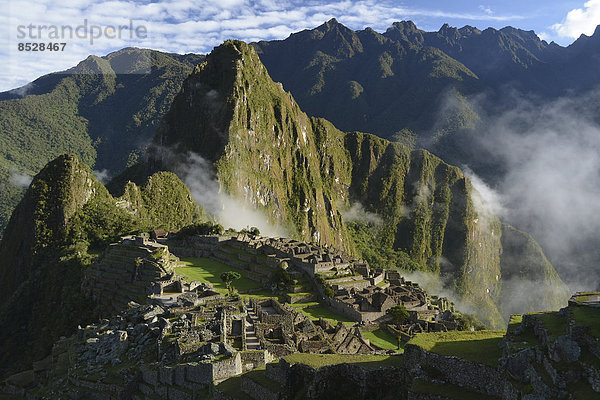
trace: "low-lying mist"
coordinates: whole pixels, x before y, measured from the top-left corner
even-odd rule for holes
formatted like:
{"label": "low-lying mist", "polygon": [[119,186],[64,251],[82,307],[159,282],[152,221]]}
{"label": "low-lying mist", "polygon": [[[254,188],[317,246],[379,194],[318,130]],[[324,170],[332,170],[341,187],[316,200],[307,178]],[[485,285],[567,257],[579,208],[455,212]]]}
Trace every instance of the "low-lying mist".
{"label": "low-lying mist", "polygon": [[282,227],[271,223],[262,211],[231,196],[224,192],[216,178],[215,171],[211,163],[195,153],[188,153],[182,161],[180,157],[177,173],[189,188],[194,199],[198,203],[224,227],[239,230],[250,227],[258,227],[262,235],[269,236],[289,236],[286,230]]}
{"label": "low-lying mist", "polygon": [[513,100],[514,108],[497,117],[488,118],[486,133],[479,137],[480,146],[500,161],[503,173],[495,188],[502,202],[499,214],[506,222],[532,234],[542,247],[565,282],[574,290],[597,289],[600,275],[595,271],[600,259],[600,131],[594,108],[589,105],[599,104],[600,93],[595,92],[585,97],[564,98],[541,105],[519,98]]}

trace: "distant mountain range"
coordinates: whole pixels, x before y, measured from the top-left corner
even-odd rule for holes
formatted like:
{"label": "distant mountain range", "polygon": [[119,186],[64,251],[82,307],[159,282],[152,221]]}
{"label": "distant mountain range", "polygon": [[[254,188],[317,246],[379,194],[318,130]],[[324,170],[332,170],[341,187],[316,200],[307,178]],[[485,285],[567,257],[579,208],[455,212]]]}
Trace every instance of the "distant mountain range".
{"label": "distant mountain range", "polygon": [[[470,136],[486,129],[487,115],[495,115],[512,107],[515,93],[540,104],[563,95],[578,95],[596,87],[600,82],[600,29],[591,38],[584,35],[567,48],[543,41],[534,32],[508,27],[498,30],[491,28],[482,31],[469,25],[459,29],[446,24],[438,32],[426,32],[419,29],[410,21],[396,22],[382,35],[369,28],[355,32],[333,19],[317,28],[296,33],[284,40],[254,43],[271,76],[293,94],[302,108],[311,115],[327,118],[341,129],[370,132],[382,137],[414,144],[431,150],[450,163],[471,165],[493,180],[498,166],[480,154],[483,149],[474,147]],[[483,93],[475,104],[468,99]]]}
{"label": "distant mountain range", "polygon": [[[516,91],[539,103],[565,94],[582,93],[600,83],[600,33],[582,37],[566,48],[540,40],[534,32],[511,28],[481,30],[468,26],[458,29],[445,25],[437,32],[423,32],[410,21],[396,22],[383,35],[368,29],[355,32],[332,19],[319,27],[293,34],[285,40],[254,43],[255,47],[273,79],[282,83],[309,115],[327,118],[342,130],[367,132],[414,147],[427,148],[451,164],[467,165],[490,180],[496,179],[503,168],[495,158],[473,140],[473,135],[486,130],[486,118],[512,106],[512,97],[505,95]],[[134,161],[151,138],[184,79],[204,56],[192,54],[179,55],[129,48],[101,57],[91,56],[70,70],[41,77],[25,87],[0,94],[0,183],[0,231],[4,228],[12,210],[23,193],[23,179],[10,179],[34,175],[50,160],[65,151],[76,153],[103,176],[114,176]],[[470,99],[481,92],[486,96],[475,105]]]}

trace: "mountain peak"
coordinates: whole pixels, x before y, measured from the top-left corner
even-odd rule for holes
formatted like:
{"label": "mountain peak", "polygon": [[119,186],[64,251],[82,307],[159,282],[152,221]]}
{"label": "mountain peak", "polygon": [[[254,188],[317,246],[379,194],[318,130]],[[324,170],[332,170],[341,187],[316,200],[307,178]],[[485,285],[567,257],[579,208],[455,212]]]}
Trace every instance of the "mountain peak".
{"label": "mountain peak", "polygon": [[423,41],[423,34],[424,32],[417,28],[413,21],[404,21],[394,22],[386,31],[383,35],[388,38],[394,40],[401,40],[416,44],[421,44]]}
{"label": "mountain peak", "polygon": [[438,32],[441,35],[455,39],[461,38],[461,34],[457,27],[452,27],[448,24],[447,23],[442,26]]}
{"label": "mountain peak", "polygon": [[408,21],[404,20],[402,21],[398,21],[393,23],[392,26],[387,29],[388,31],[394,29],[396,29],[404,31],[420,31],[416,26],[413,21],[409,20]]}
{"label": "mountain peak", "polygon": [[[216,160],[222,155],[229,140],[233,116],[247,106],[248,101],[259,97],[265,93],[273,93],[284,94],[281,84],[275,84],[271,79],[253,46],[237,40],[229,40],[214,49],[186,80],[158,130],[154,142],[160,147],[166,146],[177,152],[193,151],[212,161]],[[159,158],[164,161],[164,151]]]}

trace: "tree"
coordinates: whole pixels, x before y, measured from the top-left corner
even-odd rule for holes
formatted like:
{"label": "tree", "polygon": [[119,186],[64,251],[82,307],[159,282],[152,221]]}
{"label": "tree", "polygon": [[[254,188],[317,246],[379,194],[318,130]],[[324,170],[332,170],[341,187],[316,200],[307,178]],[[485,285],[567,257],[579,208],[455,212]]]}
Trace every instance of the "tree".
{"label": "tree", "polygon": [[259,228],[255,227],[246,227],[240,231],[240,233],[247,234],[253,236],[258,236],[260,235],[260,231]]}
{"label": "tree", "polygon": [[274,272],[272,276],[272,280],[274,284],[275,284],[281,288],[289,288],[293,286],[294,282],[290,275],[288,271],[289,266],[286,261],[282,261],[279,266]]}
{"label": "tree", "polygon": [[219,235],[223,234],[224,229],[221,225],[217,223],[213,223],[209,221],[190,225],[184,227],[178,232],[177,237],[182,238],[189,236],[196,235]]}
{"label": "tree", "polygon": [[241,278],[241,275],[237,272],[232,271],[228,271],[223,273],[220,275],[221,280],[226,284],[228,291],[230,295],[233,294],[233,288],[231,285],[233,281]]}
{"label": "tree", "polygon": [[386,313],[390,315],[396,324],[399,325],[409,319],[410,315],[409,313],[403,305],[397,305],[388,309]]}

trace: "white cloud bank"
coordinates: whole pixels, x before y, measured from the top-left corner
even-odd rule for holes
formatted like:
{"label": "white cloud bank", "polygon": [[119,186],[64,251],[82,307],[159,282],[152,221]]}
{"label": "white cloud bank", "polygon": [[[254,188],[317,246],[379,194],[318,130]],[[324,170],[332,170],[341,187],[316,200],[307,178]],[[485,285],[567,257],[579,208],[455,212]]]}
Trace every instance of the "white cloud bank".
{"label": "white cloud bank", "polygon": [[576,39],[582,34],[588,35],[589,36],[593,34],[596,28],[600,23],[600,0],[589,0],[584,4],[583,8],[577,8],[570,11],[561,23],[554,24],[551,28],[558,36]]}

